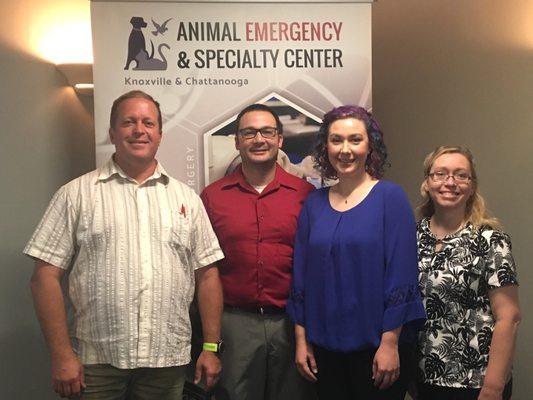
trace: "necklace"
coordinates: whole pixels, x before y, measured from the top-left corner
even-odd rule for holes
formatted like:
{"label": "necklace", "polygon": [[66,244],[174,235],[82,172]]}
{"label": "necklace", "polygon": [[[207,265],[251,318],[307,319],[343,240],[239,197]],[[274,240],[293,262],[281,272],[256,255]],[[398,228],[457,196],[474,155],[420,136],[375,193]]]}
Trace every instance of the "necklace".
{"label": "necklace", "polygon": [[364,179],[362,179],[354,185],[352,186],[351,190],[348,194],[344,195],[341,191],[339,183],[338,183],[331,188],[335,192],[339,199],[336,201],[344,202],[345,206],[353,203],[353,198],[357,202],[366,196],[372,188],[377,182],[373,182],[369,176]]}
{"label": "necklace", "polygon": [[345,195],[342,194],[338,188],[335,191],[340,198],[341,201],[344,200],[344,204],[347,205],[348,205],[350,199],[353,197],[354,193],[358,193],[361,189],[359,186],[352,189],[352,191]]}
{"label": "necklace", "polygon": [[348,203],[348,201],[353,193],[354,193],[355,190],[354,190],[348,194],[349,195],[343,196],[338,190],[337,192],[339,196],[344,197],[344,204],[347,205]]}
{"label": "necklace", "polygon": [[343,195],[339,190],[335,190],[338,196],[341,197],[341,202],[344,197],[344,204],[348,204],[348,201],[350,197],[353,193],[353,191],[347,194],[348,195]]}

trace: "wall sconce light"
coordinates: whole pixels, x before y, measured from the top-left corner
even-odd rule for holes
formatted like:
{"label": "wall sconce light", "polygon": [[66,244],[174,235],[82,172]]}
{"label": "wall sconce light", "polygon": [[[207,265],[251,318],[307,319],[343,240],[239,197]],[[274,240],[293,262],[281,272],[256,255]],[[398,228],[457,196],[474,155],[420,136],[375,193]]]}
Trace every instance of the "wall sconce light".
{"label": "wall sconce light", "polygon": [[62,63],[55,66],[66,78],[70,86],[72,86],[77,93],[81,95],[93,95],[94,84],[93,83],[92,64],[88,63]]}

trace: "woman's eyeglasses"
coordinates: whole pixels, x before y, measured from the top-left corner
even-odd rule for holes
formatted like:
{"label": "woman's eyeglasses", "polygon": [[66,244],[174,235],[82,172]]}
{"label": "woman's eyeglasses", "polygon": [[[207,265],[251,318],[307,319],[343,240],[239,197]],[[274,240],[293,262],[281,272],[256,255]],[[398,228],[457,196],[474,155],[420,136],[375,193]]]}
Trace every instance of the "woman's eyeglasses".
{"label": "woman's eyeglasses", "polygon": [[458,172],[451,174],[446,173],[448,172],[441,171],[437,171],[427,174],[433,180],[431,181],[440,183],[445,182],[451,177],[456,183],[465,183],[469,182],[472,178],[468,173],[464,172]]}

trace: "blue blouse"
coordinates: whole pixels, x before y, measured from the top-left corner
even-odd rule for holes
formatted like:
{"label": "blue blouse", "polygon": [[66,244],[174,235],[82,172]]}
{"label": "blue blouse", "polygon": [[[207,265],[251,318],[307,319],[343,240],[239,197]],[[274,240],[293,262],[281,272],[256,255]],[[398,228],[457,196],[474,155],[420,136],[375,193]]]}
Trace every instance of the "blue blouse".
{"label": "blue blouse", "polygon": [[339,212],[331,207],[328,196],[329,187],[312,192],[308,197],[299,217],[294,256],[292,289],[287,305],[287,312],[294,322],[305,327],[307,339],[312,343],[333,351],[347,352],[379,347],[382,333],[403,326],[401,340],[416,341],[414,329],[425,320],[425,314],[418,286],[416,224],[410,205],[402,188],[392,182],[380,180],[358,205],[347,211]]}

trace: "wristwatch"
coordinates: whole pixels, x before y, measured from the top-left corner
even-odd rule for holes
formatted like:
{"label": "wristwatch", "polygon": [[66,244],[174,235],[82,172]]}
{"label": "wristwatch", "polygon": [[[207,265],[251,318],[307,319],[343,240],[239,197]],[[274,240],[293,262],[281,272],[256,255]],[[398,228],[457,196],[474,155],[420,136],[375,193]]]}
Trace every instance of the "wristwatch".
{"label": "wristwatch", "polygon": [[215,343],[205,342],[203,344],[203,350],[213,352],[217,354],[221,354],[222,353],[224,349],[224,345],[223,340],[220,340]]}

